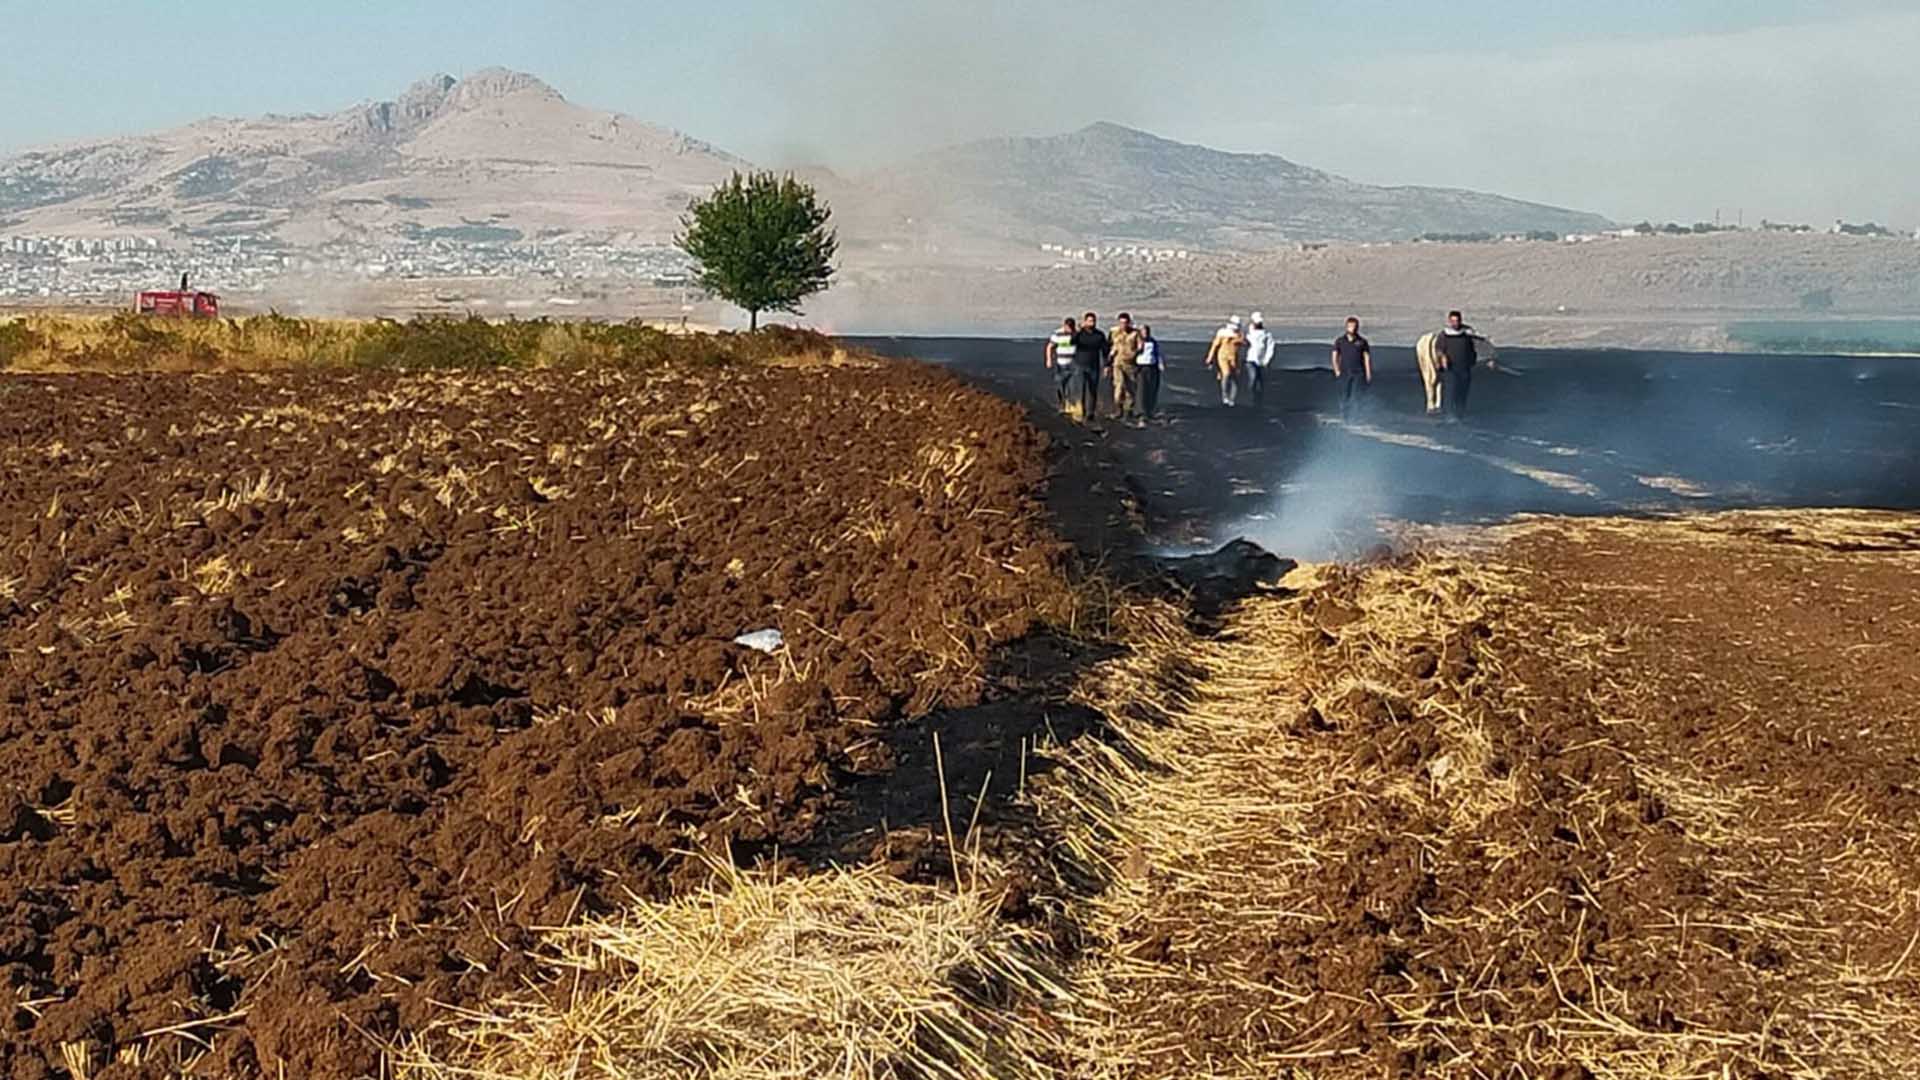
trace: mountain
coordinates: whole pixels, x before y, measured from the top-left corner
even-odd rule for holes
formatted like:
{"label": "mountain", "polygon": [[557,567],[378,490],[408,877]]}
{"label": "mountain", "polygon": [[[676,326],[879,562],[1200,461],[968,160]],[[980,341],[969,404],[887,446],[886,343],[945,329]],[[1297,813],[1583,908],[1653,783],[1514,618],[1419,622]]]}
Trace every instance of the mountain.
{"label": "mountain", "polygon": [[697,140],[623,115],[579,107],[533,76],[494,67],[458,80],[442,74],[421,81],[393,100],[367,103],[328,115],[211,119],[157,134],[71,144],[0,157],[0,231],[43,235],[272,236],[293,247],[383,235],[505,241],[573,236],[652,243],[670,235],[689,195],[704,190],[747,163]]}
{"label": "mountain", "polygon": [[998,138],[933,151],[863,180],[873,207],[868,229],[900,231],[938,229],[950,235],[992,236],[1025,245],[1039,243],[1130,242],[1241,251],[1301,240],[1406,240],[1424,233],[1580,232],[1605,228],[1605,217],[1460,189],[1370,186],[1270,155],[1230,153],[1177,142],[1111,123],[1098,123],[1069,134],[1040,138]]}
{"label": "mountain", "polygon": [[[519,242],[580,241],[626,247],[669,243],[688,199],[749,163],[685,135],[631,117],[577,106],[532,75],[494,68],[459,79],[436,74],[390,100],[366,103],[331,114],[207,120],[157,134],[85,142],[0,156],[0,235],[232,240],[299,252],[341,240],[387,248],[385,241]],[[845,250],[852,259],[895,257],[931,264],[1036,262],[1040,244],[1133,243],[1209,250],[1261,250],[1294,240],[1398,240],[1429,232],[1585,231],[1607,224],[1598,216],[1455,189],[1368,186],[1274,156],[1225,153],[1102,122],[1061,137],[991,139],[924,153],[886,170],[858,175],[809,170],[834,208]],[[383,260],[381,252],[356,245],[345,258]]]}

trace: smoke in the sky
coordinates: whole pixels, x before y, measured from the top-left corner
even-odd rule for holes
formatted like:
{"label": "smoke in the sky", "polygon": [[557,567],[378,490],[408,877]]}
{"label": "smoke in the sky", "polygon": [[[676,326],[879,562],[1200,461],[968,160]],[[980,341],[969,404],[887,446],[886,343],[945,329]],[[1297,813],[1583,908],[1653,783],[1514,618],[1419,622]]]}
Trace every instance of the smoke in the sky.
{"label": "smoke in the sky", "polygon": [[882,167],[921,150],[984,137],[1049,134],[1081,127],[1095,120],[1142,116],[1148,104],[1185,80],[1170,58],[1191,55],[1178,44],[1203,38],[1210,2],[1178,7],[1127,0],[1098,7],[985,0],[966,4],[883,3],[859,5],[859,16],[835,20],[831,35],[808,35],[808,53],[797,55],[792,38],[755,37],[745,52],[745,70],[766,83],[766,105],[780,127],[771,144],[781,150],[797,145],[842,169]]}
{"label": "smoke in the sky", "polygon": [[1412,40],[1394,24],[1356,35],[1358,14],[1322,5],[986,5],[863,5],[861,18],[840,20],[831,35],[757,38],[745,51],[744,69],[767,84],[764,102],[772,125],[740,147],[787,163],[828,162],[843,170],[883,165],[924,149],[968,138],[1066,132],[1101,118],[1235,151],[1275,153],[1372,183],[1460,186],[1597,211],[1622,220],[1779,220],[1827,224],[1836,218],[1920,224],[1920,150],[1907,105],[1920,97],[1920,12],[1876,5],[1835,6],[1820,20],[1744,29],[1660,33],[1661,20],[1591,36],[1555,34],[1559,12],[1515,9],[1513,32],[1493,41],[1448,35],[1484,33],[1494,16],[1448,19],[1413,10],[1401,22],[1455,29],[1430,42]]}
{"label": "smoke in the sky", "polygon": [[1910,180],[1920,165],[1920,145],[1909,104],[1920,97],[1920,12],[1911,10],[1823,24],[1771,27],[1734,33],[1556,45],[1529,52],[1456,50],[1443,62],[1402,55],[1357,58],[1347,79],[1301,86],[1259,118],[1224,113],[1198,121],[1198,136],[1235,147],[1292,146],[1317,165],[1369,181],[1465,186],[1597,210],[1622,220],[1724,220],[1830,222],[1838,217],[1909,225],[1920,221],[1920,190]]}

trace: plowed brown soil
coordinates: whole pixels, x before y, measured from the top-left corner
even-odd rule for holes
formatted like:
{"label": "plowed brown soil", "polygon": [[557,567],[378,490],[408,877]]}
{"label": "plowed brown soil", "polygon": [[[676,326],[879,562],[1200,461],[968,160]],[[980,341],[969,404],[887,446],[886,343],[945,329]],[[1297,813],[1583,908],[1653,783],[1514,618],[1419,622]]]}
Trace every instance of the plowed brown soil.
{"label": "plowed brown soil", "polygon": [[[1328,572],[1297,596],[1255,600],[1228,616],[1218,639],[1188,642],[1160,662],[1201,665],[1189,688],[1158,699],[1166,721],[1124,725],[1127,737],[1170,767],[1166,775],[1103,784],[1118,806],[1107,843],[1119,850],[1118,883],[1095,909],[1097,927],[1112,927],[1099,985],[1129,1020],[1116,1055],[1140,1064],[1134,1075],[1276,1076],[1298,1066],[1323,1076],[1797,1077],[1910,1075],[1920,1061],[1920,523],[1910,516],[1787,513],[1670,522],[1543,520],[1425,558]],[[1095,697],[1113,701],[1166,674],[1141,655],[1118,662]]]}
{"label": "plowed brown soil", "polygon": [[[352,1076],[376,1070],[382,1043],[426,1023],[438,1003],[479,1003],[525,978],[530,929],[673,887],[699,865],[674,853],[729,845],[742,858],[807,839],[844,777],[888,767],[880,729],[902,715],[978,697],[985,654],[1059,609],[1061,549],[1041,524],[1039,437],[1013,407],[918,365],[525,374],[43,377],[0,383],[0,1021],[11,1077],[118,1076],[193,1059],[206,1075]],[[788,650],[768,657],[728,643],[763,626],[783,630]]]}

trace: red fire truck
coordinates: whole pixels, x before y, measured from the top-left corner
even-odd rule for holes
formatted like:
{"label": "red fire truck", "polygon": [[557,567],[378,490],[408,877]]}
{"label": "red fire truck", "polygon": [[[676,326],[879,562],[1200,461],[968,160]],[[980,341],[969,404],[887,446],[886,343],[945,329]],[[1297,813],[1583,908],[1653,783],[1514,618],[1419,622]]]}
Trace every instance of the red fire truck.
{"label": "red fire truck", "polygon": [[143,291],[136,295],[135,310],[137,314],[191,318],[217,318],[219,314],[219,297],[214,293],[189,289],[187,276],[183,274],[179,290]]}

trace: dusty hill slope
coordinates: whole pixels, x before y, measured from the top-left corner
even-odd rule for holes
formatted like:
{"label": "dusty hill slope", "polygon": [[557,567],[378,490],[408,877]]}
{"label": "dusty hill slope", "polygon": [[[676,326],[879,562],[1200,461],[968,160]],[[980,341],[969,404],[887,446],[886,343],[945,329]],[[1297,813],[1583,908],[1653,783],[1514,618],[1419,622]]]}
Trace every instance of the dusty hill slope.
{"label": "dusty hill slope", "polygon": [[346,235],[454,230],[448,237],[506,239],[556,233],[633,234],[655,241],[669,234],[688,194],[701,190],[745,162],[689,137],[626,116],[577,106],[531,75],[490,68],[460,80],[442,74],[420,81],[395,100],[372,102],[327,115],[205,120],[173,131],[31,151],[0,159],[0,220],[7,231],[62,235],[272,234],[298,247]]}
{"label": "dusty hill slope", "polygon": [[[504,242],[581,236],[621,243],[667,243],[688,197],[748,163],[687,136],[624,115],[577,106],[532,75],[495,68],[458,80],[442,74],[420,81],[398,97],[320,115],[205,120],[170,131],[0,155],[0,235],[272,237],[300,249],[338,238],[423,237]],[[1368,186],[1273,156],[1226,153],[1104,123],[1056,137],[987,140],[933,151],[878,172],[852,176],[810,170],[838,211],[850,254],[895,248],[932,254],[938,264],[1033,253],[1035,241],[1132,240],[1210,250],[1260,250],[1291,238],[1387,239],[1439,232],[1590,229],[1605,223],[1599,216],[1454,189]]]}
{"label": "dusty hill slope", "polygon": [[1019,243],[1124,240],[1216,250],[1258,249],[1297,239],[1380,240],[1409,238],[1428,232],[1586,231],[1606,227],[1606,219],[1597,215],[1456,189],[1370,186],[1271,155],[1231,153],[1177,142],[1111,123],[1099,123],[1068,134],[1044,138],[1006,138],[974,142],[921,155],[899,167],[867,178],[863,201],[892,216],[889,224],[902,229],[908,219],[961,233],[980,233]]}

